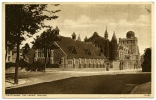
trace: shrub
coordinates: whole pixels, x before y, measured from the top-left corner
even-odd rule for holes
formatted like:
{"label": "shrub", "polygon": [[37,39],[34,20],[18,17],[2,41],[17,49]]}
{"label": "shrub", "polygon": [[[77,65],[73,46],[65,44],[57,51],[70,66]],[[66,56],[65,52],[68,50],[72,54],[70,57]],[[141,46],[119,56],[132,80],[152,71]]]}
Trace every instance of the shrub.
{"label": "shrub", "polygon": [[59,68],[59,64],[50,64],[46,67],[49,68]]}
{"label": "shrub", "polygon": [[7,69],[11,67],[15,67],[16,65],[16,63],[8,62],[6,63],[5,64],[5,69]]}
{"label": "shrub", "polygon": [[39,62],[40,61],[35,61],[34,63],[29,65],[28,70],[35,71],[43,71],[44,67],[44,64]]}
{"label": "shrub", "polygon": [[20,69],[24,68],[28,68],[29,64],[25,61],[23,60],[25,59],[20,59],[19,62],[19,66],[22,68]]}

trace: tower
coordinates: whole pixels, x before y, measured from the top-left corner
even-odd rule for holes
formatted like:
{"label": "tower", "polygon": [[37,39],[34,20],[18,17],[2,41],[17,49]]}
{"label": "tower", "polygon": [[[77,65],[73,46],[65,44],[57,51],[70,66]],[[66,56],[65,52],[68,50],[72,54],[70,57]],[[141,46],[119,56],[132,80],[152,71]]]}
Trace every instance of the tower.
{"label": "tower", "polygon": [[117,60],[117,53],[118,55],[117,48],[118,48],[117,39],[115,34],[115,30],[114,32],[111,40],[111,41],[110,45],[111,43],[110,48],[110,57],[111,55],[110,60]]}
{"label": "tower", "polygon": [[56,33],[57,34],[59,35],[59,31],[60,31],[57,25],[56,28],[54,30]]}
{"label": "tower", "polygon": [[109,46],[110,42],[108,38],[107,25],[106,28],[104,36],[104,49],[103,47],[104,52],[104,56],[108,59],[109,59],[109,55],[110,57],[109,52]]}
{"label": "tower", "polygon": [[128,31],[126,35],[127,38],[122,41],[122,45],[123,45],[129,48],[131,54],[138,54],[138,40],[136,36],[135,38],[135,33],[132,31]]}
{"label": "tower", "polygon": [[107,26],[106,27],[106,28],[104,36],[105,39],[109,39],[108,38]]}

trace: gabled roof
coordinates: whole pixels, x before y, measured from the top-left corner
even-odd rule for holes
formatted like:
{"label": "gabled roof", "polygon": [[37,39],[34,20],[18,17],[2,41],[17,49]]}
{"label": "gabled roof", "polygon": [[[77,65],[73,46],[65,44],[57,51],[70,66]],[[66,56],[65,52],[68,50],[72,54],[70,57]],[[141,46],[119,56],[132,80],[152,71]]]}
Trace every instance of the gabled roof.
{"label": "gabled roof", "polygon": [[[61,36],[61,40],[60,41],[56,41],[57,45],[66,53],[68,59],[69,58],[83,58],[98,59],[105,59],[104,55],[103,54],[99,55],[100,50],[99,52],[96,48],[96,46],[95,48],[91,42],[87,42],[77,41],[76,39],[76,41],[70,38]],[[75,54],[70,51],[74,49],[72,48],[76,49],[76,52],[78,53]],[[90,52],[91,53],[90,55],[85,53],[88,52],[86,53]]]}

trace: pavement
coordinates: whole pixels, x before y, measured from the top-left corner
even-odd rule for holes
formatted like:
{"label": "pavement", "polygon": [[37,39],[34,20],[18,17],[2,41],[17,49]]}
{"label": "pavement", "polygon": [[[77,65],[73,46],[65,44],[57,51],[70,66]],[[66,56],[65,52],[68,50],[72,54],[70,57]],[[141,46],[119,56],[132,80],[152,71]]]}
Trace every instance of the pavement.
{"label": "pavement", "polygon": [[151,82],[147,82],[149,83],[145,83],[137,86],[132,90],[130,94],[151,94]]}
{"label": "pavement", "polygon": [[[26,72],[27,74],[31,73],[29,74],[37,74],[41,76],[38,78],[34,77],[19,79],[19,83],[18,84],[14,84],[13,81],[15,80],[8,79],[10,80],[6,80],[5,84],[5,88],[8,89],[21,87],[31,85],[45,82],[49,82],[59,80],[68,78],[73,77],[87,76],[96,75],[114,75],[122,73],[122,74],[125,73],[127,74],[128,73],[132,74],[137,72],[141,70],[137,70],[133,71],[131,70],[127,70],[125,71],[88,71],[90,72],[82,71],[79,72],[75,71],[62,71],[46,72],[47,73],[39,72]],[[150,94],[151,92],[151,82],[147,82],[149,83],[142,84],[135,87],[131,92],[131,94]],[[45,78],[45,76],[46,74],[46,77],[50,77],[49,78]],[[54,74],[49,74],[52,73]],[[61,73],[63,74],[60,74]]]}

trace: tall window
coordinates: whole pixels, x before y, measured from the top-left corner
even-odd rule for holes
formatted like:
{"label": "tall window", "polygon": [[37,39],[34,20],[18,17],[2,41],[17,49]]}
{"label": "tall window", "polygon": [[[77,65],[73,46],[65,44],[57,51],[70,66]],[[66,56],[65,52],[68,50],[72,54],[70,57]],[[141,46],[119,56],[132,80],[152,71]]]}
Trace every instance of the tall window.
{"label": "tall window", "polygon": [[8,56],[8,61],[10,61],[10,58],[12,57]]}
{"label": "tall window", "polygon": [[8,50],[8,55],[10,55],[10,50]]}
{"label": "tall window", "polygon": [[68,61],[68,64],[72,64],[72,61]]}

